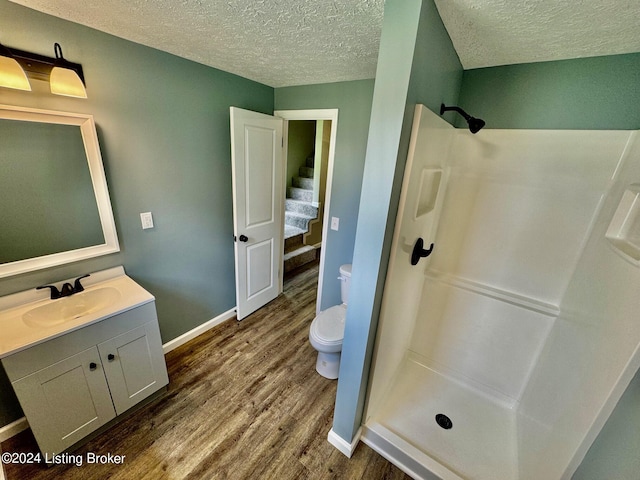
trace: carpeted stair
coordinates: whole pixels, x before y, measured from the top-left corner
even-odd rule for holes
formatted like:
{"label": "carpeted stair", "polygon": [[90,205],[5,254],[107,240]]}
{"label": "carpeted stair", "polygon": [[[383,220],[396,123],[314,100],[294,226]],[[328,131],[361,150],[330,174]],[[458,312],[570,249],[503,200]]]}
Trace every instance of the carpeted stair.
{"label": "carpeted stair", "polygon": [[306,159],[306,166],[300,168],[297,176],[292,179],[292,186],[287,188],[287,197],[285,201],[285,230],[284,269],[285,273],[305,264],[314,261],[317,255],[317,249],[312,246],[304,245],[303,240],[303,235],[308,232],[310,222],[318,217],[318,208],[312,205],[313,195],[313,154]]}

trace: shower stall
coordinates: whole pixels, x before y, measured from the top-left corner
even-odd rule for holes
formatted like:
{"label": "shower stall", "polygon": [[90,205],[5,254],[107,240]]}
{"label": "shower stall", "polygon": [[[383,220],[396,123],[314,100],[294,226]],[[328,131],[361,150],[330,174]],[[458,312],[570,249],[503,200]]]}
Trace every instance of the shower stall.
{"label": "shower stall", "polygon": [[[423,106],[417,105],[380,316],[362,430],[363,441],[416,478],[507,480],[570,479],[640,364],[640,320],[640,184],[640,142],[631,131],[483,130],[476,135],[454,128]],[[411,263],[411,256],[418,239],[433,252]]]}

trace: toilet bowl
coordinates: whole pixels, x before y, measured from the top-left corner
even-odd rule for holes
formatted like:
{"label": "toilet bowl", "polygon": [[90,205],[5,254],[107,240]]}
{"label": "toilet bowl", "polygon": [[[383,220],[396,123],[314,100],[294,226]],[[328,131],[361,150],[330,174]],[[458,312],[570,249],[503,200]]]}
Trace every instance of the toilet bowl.
{"label": "toilet bowl", "polygon": [[347,264],[340,267],[341,293],[342,304],[331,307],[319,313],[312,322],[309,333],[309,339],[311,344],[318,352],[316,363],[316,371],[327,379],[338,379],[339,368],[344,332],[348,296],[350,287],[351,273],[351,264]]}

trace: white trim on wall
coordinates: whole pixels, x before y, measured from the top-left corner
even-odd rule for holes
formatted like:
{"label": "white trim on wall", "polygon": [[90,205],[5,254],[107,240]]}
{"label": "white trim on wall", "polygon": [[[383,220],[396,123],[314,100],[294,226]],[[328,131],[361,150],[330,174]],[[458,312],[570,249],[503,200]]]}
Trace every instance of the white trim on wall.
{"label": "white trim on wall", "polygon": [[294,120],[331,120],[331,128],[325,198],[324,207],[322,241],[321,243],[323,247],[320,252],[320,258],[318,284],[316,307],[316,314],[320,313],[321,300],[323,287],[325,259],[327,242],[327,236],[330,229],[326,228],[330,223],[330,215],[329,217],[333,174],[335,150],[337,135],[338,109],[317,109],[313,110],[276,110],[273,115],[283,118],[285,122],[284,136],[285,148],[288,141],[288,129],[287,122]]}
{"label": "white trim on wall", "polygon": [[362,427],[360,427],[351,443],[348,442],[337,434],[332,428],[329,432],[327,438],[328,442],[350,459],[360,440],[362,432]]}
{"label": "white trim on wall", "polygon": [[202,324],[172,340],[169,341],[163,345],[163,350],[165,354],[179,347],[216,326],[236,316],[236,307],[233,308]]}
{"label": "white trim on wall", "polygon": [[3,442],[25,430],[29,427],[28,423],[25,417],[22,417],[7,425],[0,428],[0,442]]}

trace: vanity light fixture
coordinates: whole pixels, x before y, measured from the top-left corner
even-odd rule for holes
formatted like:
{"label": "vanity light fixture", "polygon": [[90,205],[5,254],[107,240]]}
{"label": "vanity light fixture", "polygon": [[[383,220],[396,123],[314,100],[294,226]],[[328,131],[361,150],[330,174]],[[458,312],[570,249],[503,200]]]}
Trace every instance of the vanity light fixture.
{"label": "vanity light fixture", "polygon": [[8,48],[0,44],[0,87],[3,87],[28,91],[31,91],[31,86],[25,72]]}
{"label": "vanity light fixture", "polygon": [[[60,44],[54,43],[54,50],[55,58],[48,57],[0,45],[0,87],[4,87],[25,90],[31,90],[27,77],[40,80],[48,81],[50,85],[50,90],[52,94],[83,98],[87,98],[82,67],[80,64],[70,62],[63,57]],[[12,65],[11,59],[22,72],[24,79],[28,88],[24,88],[15,83],[4,82],[4,77],[11,71],[8,65]]]}
{"label": "vanity light fixture", "polygon": [[56,60],[55,65],[51,71],[50,76],[50,89],[53,94],[82,98],[87,98],[85,87],[77,72],[74,70],[73,65],[65,59],[62,54],[62,50],[60,44],[54,43],[54,51]]}

